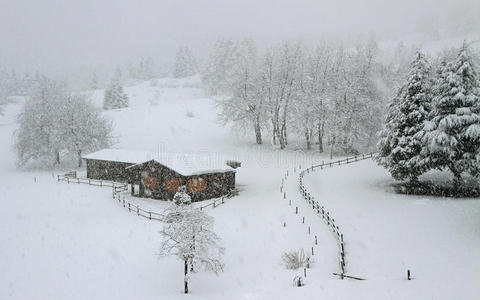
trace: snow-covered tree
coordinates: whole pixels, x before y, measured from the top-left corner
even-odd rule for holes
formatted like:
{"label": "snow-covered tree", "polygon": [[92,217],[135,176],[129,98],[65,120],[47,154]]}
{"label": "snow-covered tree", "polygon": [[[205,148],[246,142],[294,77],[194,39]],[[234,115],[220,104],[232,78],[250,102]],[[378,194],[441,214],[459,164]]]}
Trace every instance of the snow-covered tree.
{"label": "snow-covered tree", "polygon": [[124,91],[120,81],[120,75],[116,74],[108,87],[105,91],[104,96],[103,108],[107,110],[110,109],[124,108],[129,106],[129,101],[128,97]]}
{"label": "snow-covered tree", "polygon": [[14,148],[16,152],[18,165],[22,166],[34,161],[49,166],[60,163],[60,151],[64,150],[79,156],[79,165],[81,161],[80,156],[83,151],[93,151],[110,145],[112,127],[110,123],[101,117],[95,107],[82,96],[68,94],[64,85],[42,76],[38,76],[32,91],[32,95],[28,98],[18,118],[18,128],[15,134]]}
{"label": "snow-covered tree", "polygon": [[427,131],[425,137],[432,160],[432,167],[450,170],[454,176],[454,186],[460,186],[462,173],[466,172],[476,176],[480,175],[480,104],[479,75],[465,42],[454,61],[442,66],[438,73],[436,80],[435,94],[431,116],[431,121],[424,125]]}
{"label": "snow-covered tree", "polygon": [[60,153],[62,140],[58,133],[59,126],[58,121],[62,101],[65,97],[66,93],[64,85],[58,83],[46,77],[38,76],[33,88],[31,97],[26,101],[22,111],[18,116],[18,121],[19,127],[15,134],[15,140],[14,147],[16,151],[18,165],[22,166],[31,161],[38,161],[46,165],[52,165],[60,163]]}
{"label": "snow-covered tree", "polygon": [[178,190],[175,194],[173,198],[173,202],[177,205],[187,205],[191,203],[192,202],[191,197],[187,194],[186,190],[186,186],[180,186]]}
{"label": "snow-covered tree", "polygon": [[99,88],[99,83],[97,73],[94,71],[92,74],[92,76],[90,81],[90,85],[89,87],[94,90]]}
{"label": "snow-covered tree", "polygon": [[180,205],[172,204],[166,209],[163,229],[160,233],[163,239],[160,247],[159,256],[166,256],[174,255],[184,263],[184,292],[188,293],[189,289],[188,286],[190,274],[199,266],[218,275],[218,274],[223,271],[224,265],[222,258],[225,249],[219,245],[220,239],[213,230],[214,219],[203,211],[197,209],[190,205]]}
{"label": "snow-covered tree", "polygon": [[238,44],[233,39],[227,38],[221,38],[215,42],[210,52],[204,69],[202,73],[202,81],[211,95],[227,95],[231,94],[232,82],[232,75],[236,61],[237,52],[236,48]]}
{"label": "snow-covered tree", "polygon": [[257,69],[257,49],[253,39],[245,39],[238,42],[238,48],[237,53],[234,59],[236,60],[231,72],[231,88],[228,94],[221,98],[217,103],[219,110],[219,119],[223,124],[232,123],[235,128],[242,130],[253,128],[257,145],[262,143],[262,127],[265,120],[265,101],[262,95],[262,85],[258,84],[260,75]]}
{"label": "snow-covered tree", "polygon": [[62,101],[60,115],[58,121],[59,125],[58,133],[61,137],[63,149],[76,154],[78,161],[78,167],[82,166],[82,154],[108,147],[112,142],[112,134],[113,128],[111,122],[101,116],[98,110],[85,96],[72,94],[65,97]]}
{"label": "snow-covered tree", "polygon": [[395,179],[402,180],[407,178],[413,181],[418,181],[418,176],[429,169],[428,158],[423,157],[422,152],[424,148],[423,135],[424,122],[428,120],[428,115],[431,109],[432,95],[432,80],[430,66],[421,52],[417,52],[416,57],[412,64],[406,83],[401,87],[399,92],[390,105],[385,126],[382,132],[380,133],[381,139],[378,145],[380,154],[378,160],[380,164],[387,168]]}
{"label": "snow-covered tree", "polygon": [[196,60],[193,54],[190,49],[191,48],[185,47],[181,47],[178,51],[176,55],[174,68],[173,73],[174,78],[182,78],[194,75],[197,73],[197,65]]}

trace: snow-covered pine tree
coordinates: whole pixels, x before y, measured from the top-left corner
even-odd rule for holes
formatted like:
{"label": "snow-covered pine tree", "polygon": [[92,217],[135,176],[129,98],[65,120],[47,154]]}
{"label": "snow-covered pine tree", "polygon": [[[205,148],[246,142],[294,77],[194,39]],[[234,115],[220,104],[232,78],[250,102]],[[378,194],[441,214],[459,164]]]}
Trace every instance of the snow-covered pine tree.
{"label": "snow-covered pine tree", "polygon": [[454,176],[454,186],[459,187],[462,182],[462,173],[466,172],[476,176],[480,175],[480,93],[479,74],[472,60],[467,44],[464,43],[454,61],[442,66],[439,72],[436,81],[435,94],[431,119],[425,126],[427,131],[425,138],[428,143],[429,152],[435,158],[433,167],[440,169],[449,169]]}
{"label": "snow-covered pine tree", "polygon": [[174,68],[173,75],[176,78],[182,78],[195,75],[197,72],[197,66],[195,58],[192,52],[188,47],[181,47],[178,51],[176,55]]}
{"label": "snow-covered pine tree", "polygon": [[187,194],[186,190],[186,186],[180,186],[178,190],[175,194],[173,198],[173,202],[177,205],[187,205],[191,203],[191,197]]}
{"label": "snow-covered pine tree", "polygon": [[110,109],[124,108],[129,106],[129,101],[128,97],[124,91],[117,74],[112,80],[109,86],[105,91],[104,96],[103,108],[107,110]]}
{"label": "snow-covered pine tree", "polygon": [[234,59],[237,53],[236,48],[238,44],[229,38],[221,38],[215,42],[210,52],[204,69],[202,73],[202,80],[211,95],[224,95],[229,93],[232,85],[231,83],[233,68],[236,60]]}
{"label": "snow-covered pine tree", "polygon": [[421,52],[417,52],[408,76],[407,82],[402,86],[397,96],[390,105],[386,124],[380,136],[382,137],[379,146],[380,154],[379,159],[379,163],[389,170],[393,177],[398,180],[410,179],[410,181],[417,181],[419,176],[429,169],[428,160],[421,155],[424,146],[422,140],[424,122],[428,119],[428,115],[431,109],[432,93],[432,82],[430,70],[430,66]]}
{"label": "snow-covered pine tree", "polygon": [[92,77],[90,81],[90,89],[94,89],[92,90],[98,89],[99,86],[98,77],[95,71],[92,73]]}
{"label": "snow-covered pine tree", "polygon": [[164,212],[165,218],[164,220],[165,224],[160,234],[164,237],[160,247],[159,256],[165,256],[174,255],[184,263],[184,292],[189,293],[188,284],[191,273],[198,266],[202,266],[206,271],[211,271],[217,274],[223,271],[224,265],[222,258],[225,249],[220,245],[220,239],[213,230],[214,219],[203,211],[195,208],[190,205],[180,205],[172,204]]}

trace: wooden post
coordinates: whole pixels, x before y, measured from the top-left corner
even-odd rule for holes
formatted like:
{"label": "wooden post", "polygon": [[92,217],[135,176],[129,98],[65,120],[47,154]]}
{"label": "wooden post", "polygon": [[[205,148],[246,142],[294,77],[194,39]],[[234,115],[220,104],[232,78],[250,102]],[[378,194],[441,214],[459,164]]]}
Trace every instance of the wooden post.
{"label": "wooden post", "polygon": [[137,206],[137,216],[139,216],[139,206]]}
{"label": "wooden post", "polygon": [[305,222],[305,217],[303,217],[302,220],[302,224],[306,223]]}
{"label": "wooden post", "polygon": [[315,245],[318,245],[317,236],[315,236]]}
{"label": "wooden post", "polygon": [[298,214],[298,205],[296,208],[296,214]]}
{"label": "wooden post", "polygon": [[289,205],[291,205],[291,198],[289,201]]}
{"label": "wooden post", "polygon": [[216,202],[214,198],[213,205],[214,209],[216,206]]}
{"label": "wooden post", "polygon": [[149,211],[149,218],[151,221],[151,211]]}
{"label": "wooden post", "polygon": [[407,270],[407,280],[411,280],[410,274],[410,270]]}
{"label": "wooden post", "polygon": [[130,213],[131,211],[130,202],[128,202],[128,207]]}
{"label": "wooden post", "polygon": [[307,277],[306,268],[304,268],[304,277]]}
{"label": "wooden post", "polygon": [[314,253],[314,247],[311,247],[312,255],[313,257]]}
{"label": "wooden post", "polygon": [[188,276],[187,278],[188,270],[188,263],[186,259],[185,258],[184,265],[184,293],[187,294],[188,294],[188,282],[187,280]]}
{"label": "wooden post", "polygon": [[224,197],[222,196],[221,200],[222,198],[222,202],[220,203],[224,204]]}
{"label": "wooden post", "polygon": [[284,199],[286,199],[286,192],[284,192]]}

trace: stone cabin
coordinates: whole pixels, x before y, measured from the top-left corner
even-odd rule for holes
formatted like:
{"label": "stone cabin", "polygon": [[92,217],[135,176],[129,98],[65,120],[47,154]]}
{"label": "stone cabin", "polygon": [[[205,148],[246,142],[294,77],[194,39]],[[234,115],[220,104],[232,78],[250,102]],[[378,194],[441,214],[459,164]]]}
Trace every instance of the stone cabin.
{"label": "stone cabin", "polygon": [[188,193],[194,202],[207,199],[220,197],[229,193],[235,188],[235,179],[236,169],[240,166],[239,162],[226,159],[217,155],[203,155],[171,153],[155,153],[138,151],[111,149],[103,149],[103,150],[83,156],[86,162],[87,178],[101,180],[107,180],[130,184],[132,194],[137,196],[168,200],[172,199],[180,186],[186,185]]}

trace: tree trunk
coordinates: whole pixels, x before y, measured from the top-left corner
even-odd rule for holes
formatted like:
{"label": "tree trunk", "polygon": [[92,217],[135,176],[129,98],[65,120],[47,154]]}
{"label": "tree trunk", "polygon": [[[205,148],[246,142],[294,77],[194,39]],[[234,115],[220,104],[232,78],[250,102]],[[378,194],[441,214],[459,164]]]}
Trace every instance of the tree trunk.
{"label": "tree trunk", "polygon": [[187,278],[188,272],[188,261],[186,258],[184,261],[184,293],[187,294],[188,294],[188,276]]}
{"label": "tree trunk", "polygon": [[306,144],[307,150],[310,150],[311,148],[311,146],[310,133],[308,129],[306,129],[305,132]]}
{"label": "tree trunk", "polygon": [[318,129],[318,137],[319,149],[319,153],[323,153],[324,152],[323,143],[323,139],[324,131],[323,133],[324,127],[324,126],[323,122],[319,122]]}
{"label": "tree trunk", "polygon": [[261,128],[258,119],[255,122],[254,126],[256,141],[257,144],[262,144],[262,139]]}
{"label": "tree trunk", "polygon": [[450,166],[449,168],[453,174],[454,175],[453,184],[453,188],[456,190],[460,188],[461,188],[462,184],[463,184],[461,176],[461,172],[458,171],[454,166]]}
{"label": "tree trunk", "polygon": [[60,154],[58,150],[55,150],[55,165],[59,165],[60,163]]}
{"label": "tree trunk", "polygon": [[78,166],[79,168],[82,167],[82,154],[81,156],[82,150],[77,150],[78,162]]}

